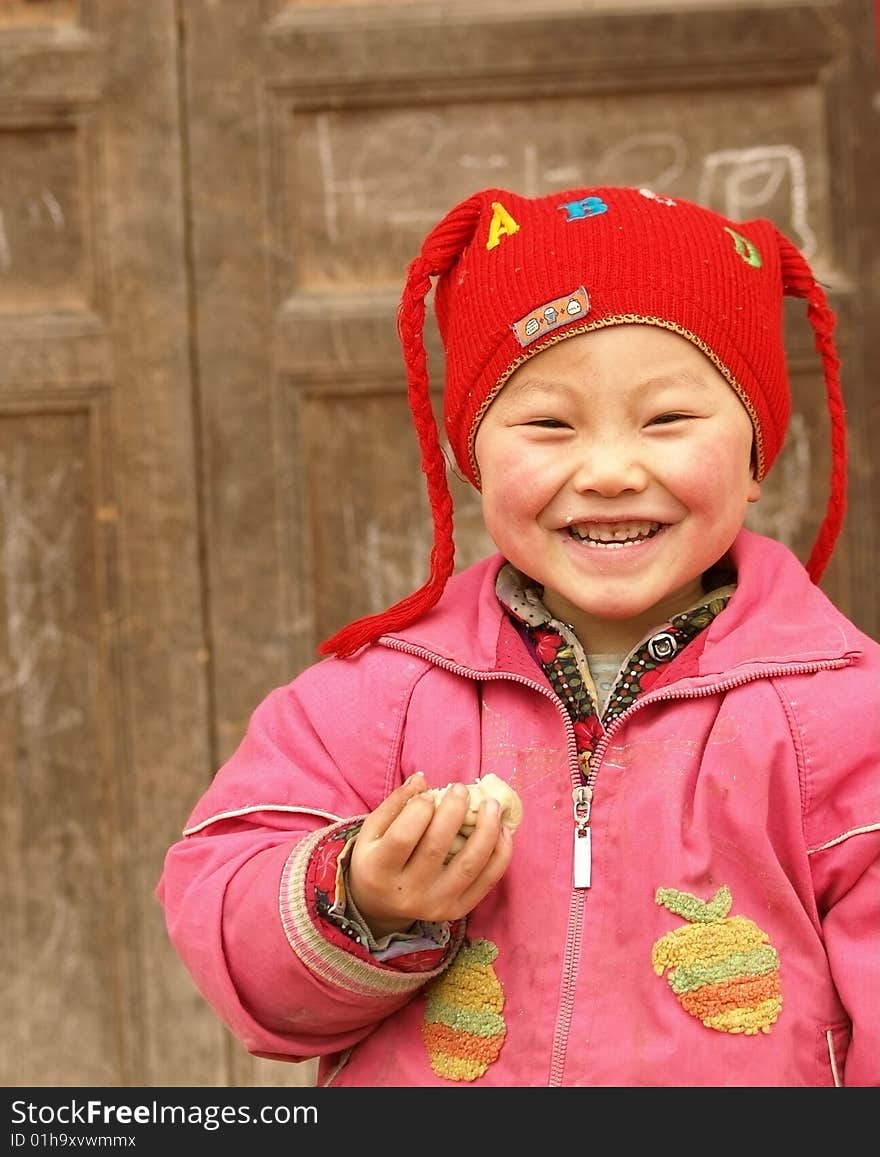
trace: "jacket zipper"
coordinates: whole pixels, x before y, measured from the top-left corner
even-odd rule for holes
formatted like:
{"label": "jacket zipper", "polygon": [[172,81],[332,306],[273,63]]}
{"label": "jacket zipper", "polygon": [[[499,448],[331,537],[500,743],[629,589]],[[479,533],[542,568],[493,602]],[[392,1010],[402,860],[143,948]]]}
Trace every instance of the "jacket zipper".
{"label": "jacket zipper", "polygon": [[851,658],[774,665],[697,688],[667,688],[642,696],[624,712],[611,721],[590,760],[590,769],[585,783],[581,783],[581,774],[573,725],[564,704],[549,687],[512,672],[477,671],[443,658],[426,649],[384,635],[380,641],[385,646],[425,659],[446,670],[477,681],[510,680],[532,688],[549,698],[556,706],[566,727],[569,763],[573,786],[574,838],[574,877],[563,965],[563,985],[552,1049],[548,1086],[557,1088],[562,1084],[568,1036],[574,1004],[575,983],[579,960],[586,893],[591,884],[591,843],[590,820],[594,786],[599,768],[613,736],[636,711],[647,704],[674,699],[700,698],[727,691],[760,679],[812,673],[851,665]]}

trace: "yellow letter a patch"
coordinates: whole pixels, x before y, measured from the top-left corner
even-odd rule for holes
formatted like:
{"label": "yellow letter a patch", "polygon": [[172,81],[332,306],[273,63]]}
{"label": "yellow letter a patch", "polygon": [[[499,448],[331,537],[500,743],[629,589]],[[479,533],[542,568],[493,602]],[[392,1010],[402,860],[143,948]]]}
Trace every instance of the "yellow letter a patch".
{"label": "yellow letter a patch", "polygon": [[515,234],[520,228],[500,202],[492,202],[493,216],[490,224],[488,237],[486,245],[487,250],[494,248],[498,245],[502,236]]}

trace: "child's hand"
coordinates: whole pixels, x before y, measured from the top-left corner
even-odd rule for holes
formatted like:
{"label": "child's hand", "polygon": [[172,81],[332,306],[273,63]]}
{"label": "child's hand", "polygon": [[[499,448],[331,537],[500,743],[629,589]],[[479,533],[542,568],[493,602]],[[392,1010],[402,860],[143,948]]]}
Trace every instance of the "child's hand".
{"label": "child's hand", "polygon": [[406,931],[414,921],[452,921],[468,914],[501,878],[509,864],[513,848],[513,835],[501,823],[497,800],[485,800],[479,810],[475,827],[462,849],[446,864],[447,854],[468,810],[468,790],[464,784],[453,784],[437,806],[429,796],[419,797],[427,786],[422,773],[415,774],[391,794],[365,819],[352,853],[348,881],[352,899],[377,940],[393,931]]}

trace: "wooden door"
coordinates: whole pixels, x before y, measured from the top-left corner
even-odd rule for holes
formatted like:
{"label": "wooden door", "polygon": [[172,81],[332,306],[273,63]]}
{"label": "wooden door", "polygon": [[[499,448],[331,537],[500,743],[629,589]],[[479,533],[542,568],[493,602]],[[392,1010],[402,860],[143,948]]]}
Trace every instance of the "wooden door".
{"label": "wooden door", "polygon": [[[869,390],[880,355],[880,262],[874,0],[640,2],[351,0],[0,0],[0,607],[0,771],[3,777],[4,933],[1,1077],[6,1085],[307,1085],[314,1067],[252,1060],[221,1028],[169,947],[153,892],[164,853],[215,769],[236,745],[259,698],[314,660],[316,642],[356,615],[383,608],[424,580],[431,535],[394,327],[403,270],[427,228],[460,197],[492,183],[536,193],[583,182],[634,183],[702,200],[734,215],[771,215],[806,251],[839,309],[851,438],[851,505],[845,533],[823,585],[854,621],[878,635],[876,456],[880,410]],[[791,303],[795,408],[789,445],[774,468],[753,522],[805,554],[821,516],[828,460],[820,374],[799,305]],[[459,566],[489,550],[475,495],[454,480]],[[434,339],[434,382],[443,378]]]}
{"label": "wooden door", "polygon": [[164,924],[152,894],[168,834],[179,823],[211,761],[200,550],[182,156],[177,77],[177,28],[173,3],[129,0],[7,0],[0,4],[0,608],[0,770],[2,774],[2,1032],[0,1079],[9,1086],[164,1084],[187,1075],[196,1056],[202,1082],[225,1081],[222,1034],[181,977],[164,941]]}

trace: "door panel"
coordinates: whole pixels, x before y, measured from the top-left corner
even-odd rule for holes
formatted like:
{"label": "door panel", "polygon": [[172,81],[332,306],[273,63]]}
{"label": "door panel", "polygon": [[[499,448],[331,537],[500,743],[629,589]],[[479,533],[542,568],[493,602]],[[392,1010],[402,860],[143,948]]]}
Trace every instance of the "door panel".
{"label": "door panel", "polygon": [[198,541],[174,5],[61,1],[0,3],[0,607],[0,764],[3,776],[4,931],[1,1078],[5,1085],[94,1085],[224,1083],[223,1035],[167,951],[161,914],[152,893],[167,845],[182,825],[196,785],[211,769]]}

